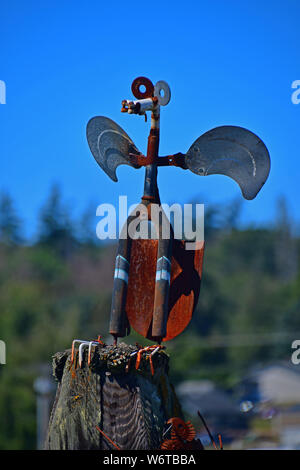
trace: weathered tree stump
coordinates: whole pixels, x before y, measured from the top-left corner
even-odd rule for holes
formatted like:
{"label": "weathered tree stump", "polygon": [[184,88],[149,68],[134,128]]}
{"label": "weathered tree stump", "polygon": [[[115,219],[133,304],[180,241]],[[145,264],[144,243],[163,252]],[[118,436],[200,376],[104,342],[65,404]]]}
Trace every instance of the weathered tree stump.
{"label": "weathered tree stump", "polygon": [[164,424],[170,418],[176,416],[182,417],[180,406],[168,376],[168,366],[169,358],[162,349],[153,356],[154,373],[152,377],[149,361],[144,353],[139,368],[135,367],[136,355],[130,356],[137,348],[121,343],[117,346],[97,346],[93,354],[90,366],[87,365],[87,351],[81,369],[78,364],[78,352],[72,365],[71,362],[71,350],[56,354],[53,358],[53,373],[58,382],[58,387],[50,419],[47,439],[45,445],[46,449],[58,450],[67,449],[97,449],[105,450],[114,449],[113,445],[97,430],[96,425],[122,450],[158,449],[161,443]]}

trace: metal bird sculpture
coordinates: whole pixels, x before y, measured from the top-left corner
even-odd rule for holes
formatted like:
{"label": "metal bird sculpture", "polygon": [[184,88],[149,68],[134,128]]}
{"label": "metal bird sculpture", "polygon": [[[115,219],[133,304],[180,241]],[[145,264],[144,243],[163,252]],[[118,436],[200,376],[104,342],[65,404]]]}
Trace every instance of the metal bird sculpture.
{"label": "metal bird sculpture", "polygon": [[[131,89],[136,100],[123,100],[121,112],[145,116],[147,112],[151,112],[151,124],[146,156],[142,154],[128,135],[121,127],[109,118],[101,116],[92,118],[87,124],[87,138],[90,149],[96,161],[104,172],[114,181],[118,181],[116,171],[119,165],[129,165],[136,169],[145,167],[144,191],[140,205],[145,209],[148,221],[151,221],[151,205],[161,205],[157,182],[157,172],[159,166],[177,166],[201,176],[220,174],[230,177],[238,184],[245,199],[254,199],[266,180],[270,170],[270,158],[267,148],[260,138],[248,130],[237,126],[225,126],[217,127],[201,135],[190,147],[187,152],[159,157],[160,118],[160,108],[168,104],[171,97],[170,88],[166,82],[158,81],[155,86],[148,78],[139,77],[133,81]],[[185,241],[175,239],[170,225],[170,235],[166,240],[162,235],[162,222],[158,223],[156,227],[157,239],[132,239],[128,233],[128,224],[132,221],[142,222],[141,210],[139,214],[130,214],[120,237],[116,260],[109,331],[117,343],[117,338],[128,334],[131,326],[141,335],[158,343],[171,339],[183,331],[190,321],[198,300],[202,273],[204,242],[198,243],[194,250],[189,251],[185,250]],[[162,218],[167,218],[162,210]]]}
{"label": "metal bird sculpture", "polygon": [[[130,114],[146,115],[147,110],[151,112],[151,125],[146,156],[142,155],[131,139],[121,127],[106,117],[93,117],[87,125],[87,139],[92,153],[98,164],[113,181],[117,181],[116,170],[119,165],[124,164],[137,168],[145,167],[145,177],[144,192],[141,203],[146,207],[150,218],[150,204],[161,204],[157,184],[157,167],[173,165],[190,170],[200,176],[219,174],[229,176],[237,182],[245,199],[253,199],[267,179],[270,168],[270,160],[268,151],[261,139],[251,132],[243,128],[234,126],[224,126],[213,129],[200,136],[191,146],[185,154],[179,153],[159,158],[160,107],[168,104],[171,96],[170,89],[166,82],[160,81],[154,86],[150,80],[144,77],[139,77],[132,82],[132,91],[136,100],[123,100],[121,111]],[[158,342],[170,339],[180,333],[187,325],[190,320],[198,299],[202,269],[203,253],[203,244],[191,253],[184,250],[184,243],[174,239],[172,231],[168,241],[160,237],[161,227],[157,227],[158,240],[131,240],[128,235],[120,240],[116,261],[110,328],[110,332],[115,338],[126,335],[130,325],[144,336]],[[130,221],[135,216],[129,216]]]}

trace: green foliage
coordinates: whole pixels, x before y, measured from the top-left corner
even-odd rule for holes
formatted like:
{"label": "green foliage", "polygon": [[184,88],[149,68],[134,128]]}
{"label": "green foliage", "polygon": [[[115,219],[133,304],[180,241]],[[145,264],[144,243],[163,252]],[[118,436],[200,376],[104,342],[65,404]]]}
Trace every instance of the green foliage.
{"label": "green foliage", "polygon": [[8,193],[2,191],[0,194],[0,241],[5,244],[10,245],[20,243],[22,239],[20,231],[20,219],[17,217],[12,199]]}
{"label": "green foliage", "polygon": [[77,241],[75,237],[74,228],[69,213],[68,209],[63,203],[60,189],[58,185],[54,185],[51,190],[49,197],[42,209],[40,213],[39,228],[39,244],[53,248],[61,255],[65,257],[73,251],[77,245]]}
{"label": "green foliage", "polygon": [[[29,449],[35,447],[36,415],[33,382],[44,364],[49,364],[54,352],[68,348],[74,338],[94,338],[99,334],[107,337],[114,263],[115,246],[97,244],[90,229],[91,217],[87,211],[78,223],[72,220],[62,199],[59,187],[54,187],[40,214],[39,234],[36,243],[29,245],[21,244],[19,235],[21,227],[11,199],[6,195],[0,196],[0,338],[7,343],[7,364],[0,367],[0,449]],[[289,358],[291,341],[288,336],[280,341],[272,341],[272,334],[295,334],[300,333],[300,275],[298,267],[300,240],[293,233],[293,227],[281,202],[278,218],[269,228],[238,227],[238,219],[241,207],[237,202],[228,207],[209,207],[206,211],[206,244],[202,285],[199,302],[192,321],[183,334],[166,344],[167,350],[171,357],[170,374],[174,383],[189,379],[209,379],[228,388],[234,386],[254,363]],[[146,340],[133,332],[125,341],[147,344]]]}
{"label": "green foliage", "polygon": [[35,411],[35,402],[32,389],[33,377],[30,373],[25,374],[11,373],[7,368],[0,374],[0,408],[1,412],[0,427],[0,433],[1,439],[0,444],[0,448],[8,450],[23,449],[35,449],[35,443],[36,422]]}

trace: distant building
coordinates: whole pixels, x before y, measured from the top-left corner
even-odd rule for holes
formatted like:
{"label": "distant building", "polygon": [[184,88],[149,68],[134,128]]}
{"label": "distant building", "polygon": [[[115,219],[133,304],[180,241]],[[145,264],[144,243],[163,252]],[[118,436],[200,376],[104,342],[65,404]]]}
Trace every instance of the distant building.
{"label": "distant building", "polygon": [[265,418],[272,418],[271,424],[272,434],[281,448],[288,449],[300,449],[300,365],[294,365],[290,362],[277,362],[266,366],[253,368],[242,381],[237,389],[237,393],[241,403],[249,401],[254,406],[254,410],[259,411],[258,416]]}
{"label": "distant building", "polygon": [[223,429],[235,428],[244,429],[246,426],[246,420],[242,413],[240,412],[238,404],[236,404],[229,394],[228,394],[212,382],[207,380],[200,381],[186,381],[177,386],[176,392],[183,409],[189,416],[197,419],[197,411],[199,410],[213,430],[219,432]]}
{"label": "distant building", "polygon": [[[243,382],[244,393],[243,391],[244,398],[251,398],[254,388],[256,388],[257,399],[254,401],[269,401],[276,405],[283,405],[300,404],[300,365],[294,365],[291,363],[279,362],[260,368],[253,369]],[[249,397],[246,396],[248,392]]]}

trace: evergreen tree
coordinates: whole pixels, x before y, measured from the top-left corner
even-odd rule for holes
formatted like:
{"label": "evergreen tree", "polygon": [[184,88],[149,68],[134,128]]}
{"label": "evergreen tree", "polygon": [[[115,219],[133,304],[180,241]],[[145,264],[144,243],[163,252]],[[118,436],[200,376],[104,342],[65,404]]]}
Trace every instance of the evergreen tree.
{"label": "evergreen tree", "polygon": [[297,274],[298,270],[298,265],[296,241],[293,235],[292,230],[293,222],[290,216],[286,199],[284,197],[280,197],[277,202],[277,216],[275,234],[275,252],[277,272],[280,279],[285,282],[293,280]]}
{"label": "evergreen tree", "polygon": [[79,240],[83,245],[90,246],[98,245],[99,241],[96,235],[96,226],[97,222],[96,215],[96,204],[90,203],[86,208],[79,219],[77,231]]}
{"label": "evergreen tree", "polygon": [[38,243],[42,245],[46,245],[56,250],[61,256],[68,256],[73,251],[77,244],[75,230],[67,207],[63,203],[60,187],[56,184],[54,184],[51,189],[48,199],[40,211],[39,226]]}
{"label": "evergreen tree", "polygon": [[20,243],[22,241],[21,232],[21,222],[19,218],[16,214],[12,198],[7,192],[2,191],[0,195],[0,241],[8,245],[12,245]]}

